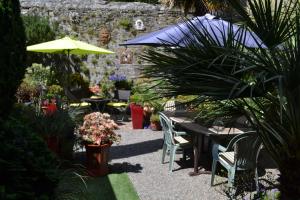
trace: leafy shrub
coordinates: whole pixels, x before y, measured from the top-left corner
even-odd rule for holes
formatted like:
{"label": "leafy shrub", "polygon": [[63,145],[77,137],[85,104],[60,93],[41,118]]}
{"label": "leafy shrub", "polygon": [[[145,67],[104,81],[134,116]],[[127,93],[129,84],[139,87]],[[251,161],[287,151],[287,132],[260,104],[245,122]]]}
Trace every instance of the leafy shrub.
{"label": "leafy shrub", "polygon": [[160,121],[159,116],[158,114],[152,114],[150,118],[150,121],[153,122],[159,122]]}
{"label": "leafy shrub", "polygon": [[25,78],[24,76],[23,82],[25,82],[30,85],[38,87],[40,85],[46,86],[50,84],[51,84],[52,79],[50,69],[50,68],[48,65],[47,67],[42,65],[42,64],[33,63],[31,66],[26,69]]}
{"label": "leafy shrub", "polygon": [[[51,25],[48,19],[44,17],[36,15],[23,15],[22,18],[24,23],[26,36],[27,38],[26,45],[31,45],[43,42],[49,41],[55,39],[55,31],[56,27]],[[38,63],[50,63],[53,57],[53,55],[45,54],[42,53],[28,52],[28,57],[27,62],[28,66],[32,64],[33,62]]]}
{"label": "leafy shrub", "polygon": [[115,84],[115,88],[118,89],[131,90],[133,84],[132,81],[126,80],[122,80],[120,81],[116,81]]}
{"label": "leafy shrub", "polygon": [[55,32],[54,27],[50,25],[49,20],[50,19],[41,16],[35,15],[23,15],[22,18],[24,23],[26,36],[27,38],[27,45],[31,45],[47,41],[52,40],[55,38]]}
{"label": "leafy shrub", "polygon": [[16,95],[18,102],[28,102],[32,100],[39,95],[38,91],[37,87],[36,87],[25,82],[22,82],[20,86],[18,88]]}
{"label": "leafy shrub", "polygon": [[20,84],[24,74],[25,70],[25,66],[24,66],[26,58],[25,47],[25,34],[23,25],[22,20],[20,16],[20,8],[19,1],[13,0],[2,0],[0,3],[0,44],[1,48],[0,53],[0,97],[0,119],[7,118],[9,113],[15,101],[15,94],[17,89]]}
{"label": "leafy shrub", "polygon": [[[73,96],[78,99],[92,95],[91,94],[91,92],[89,90],[89,84],[88,80],[87,80],[79,73],[74,73],[70,75],[68,75],[67,80],[67,84],[70,91],[69,91],[72,95]],[[70,99],[70,94],[69,96],[67,95]]]}
{"label": "leafy shrub", "polygon": [[129,30],[132,28],[132,24],[130,20],[126,18],[122,19],[119,21],[119,26],[128,31]]}
{"label": "leafy shrub", "polygon": [[36,133],[37,132],[41,137],[46,138],[57,137],[59,142],[59,147],[58,152],[57,152],[60,158],[67,159],[72,159],[73,155],[73,148],[75,140],[74,130],[75,126],[75,124],[73,120],[69,115],[67,111],[59,109],[52,114],[50,115],[40,115],[35,117],[35,122],[32,126]]}
{"label": "leafy shrub", "polygon": [[47,93],[47,97],[52,98],[58,97],[62,97],[63,95],[63,88],[59,85],[54,85],[56,84],[49,86],[48,89]]}
{"label": "leafy shrub", "polygon": [[42,115],[36,116],[35,121],[36,121],[35,126],[33,126],[34,130],[38,133],[44,137],[51,136],[57,136],[61,138],[68,137],[73,134],[74,129],[75,125],[73,121],[70,117],[67,111],[62,110],[58,110],[53,113],[54,114],[48,115]]}
{"label": "leafy shrub", "polygon": [[28,124],[25,123],[28,119],[15,116],[18,112],[15,115],[10,117],[5,123],[1,123],[0,140],[4,142],[0,146],[0,189],[1,187],[0,194],[1,199],[51,199],[55,188],[58,183],[58,178],[57,169],[58,163],[54,157],[50,152],[41,138],[34,133]]}
{"label": "leafy shrub", "polygon": [[110,119],[110,115],[106,113],[94,112],[84,116],[84,120],[83,125],[79,127],[79,134],[80,138],[83,142],[84,143],[96,144],[98,145],[103,144],[107,144],[120,141],[121,136],[116,134],[114,130],[118,129],[118,125],[113,121],[115,120]]}

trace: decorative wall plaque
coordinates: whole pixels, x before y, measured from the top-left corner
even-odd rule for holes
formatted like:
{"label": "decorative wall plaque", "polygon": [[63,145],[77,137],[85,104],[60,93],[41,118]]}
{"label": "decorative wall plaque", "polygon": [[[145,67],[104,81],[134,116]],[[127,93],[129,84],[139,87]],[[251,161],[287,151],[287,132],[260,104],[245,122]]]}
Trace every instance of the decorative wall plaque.
{"label": "decorative wall plaque", "polygon": [[100,45],[104,45],[108,44],[111,38],[111,35],[109,29],[106,27],[102,27],[99,32],[99,37]]}
{"label": "decorative wall plaque", "polygon": [[75,24],[79,24],[80,22],[80,17],[78,13],[76,12],[73,12],[69,13],[69,15],[71,22]]}
{"label": "decorative wall plaque", "polygon": [[121,49],[120,52],[120,64],[132,64],[133,62],[133,52],[131,50],[127,49]]}
{"label": "decorative wall plaque", "polygon": [[136,30],[144,30],[145,29],[143,21],[140,19],[139,19],[135,21],[135,26],[134,26]]}

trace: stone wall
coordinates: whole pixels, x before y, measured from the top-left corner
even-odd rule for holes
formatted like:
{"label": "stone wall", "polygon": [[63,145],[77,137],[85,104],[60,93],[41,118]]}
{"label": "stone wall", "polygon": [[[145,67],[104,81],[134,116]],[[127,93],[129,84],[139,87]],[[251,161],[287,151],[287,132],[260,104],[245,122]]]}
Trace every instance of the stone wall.
{"label": "stone wall", "polygon": [[[68,35],[97,46],[105,48],[115,52],[115,54],[109,55],[89,55],[83,61],[83,65],[89,69],[90,79],[92,84],[100,81],[105,71],[116,71],[117,74],[122,74],[129,78],[133,79],[139,75],[138,68],[143,64],[139,57],[140,53],[147,47],[139,46],[125,48],[118,45],[127,40],[146,33],[157,30],[168,25],[176,23],[182,16],[181,12],[177,11],[166,11],[162,6],[135,2],[133,3],[110,2],[102,0],[20,0],[23,14],[36,14],[47,17],[58,26],[59,36],[63,36]],[[142,20],[144,26],[144,30],[136,30],[135,25],[137,20]]]}

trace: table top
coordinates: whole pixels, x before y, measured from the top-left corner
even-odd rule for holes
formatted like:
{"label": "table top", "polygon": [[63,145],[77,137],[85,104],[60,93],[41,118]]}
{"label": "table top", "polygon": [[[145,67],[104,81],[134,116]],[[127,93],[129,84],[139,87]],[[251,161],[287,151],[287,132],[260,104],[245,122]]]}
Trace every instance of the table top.
{"label": "table top", "polygon": [[186,117],[170,117],[170,120],[176,123],[190,123],[194,122],[193,119]]}
{"label": "table top", "polygon": [[111,102],[107,103],[108,106],[119,107],[124,107],[128,106],[128,103],[122,102]]}
{"label": "table top", "polygon": [[110,100],[111,99],[97,98],[82,98],[81,101],[84,102],[94,103],[109,102]]}
{"label": "table top", "polygon": [[178,124],[182,127],[194,133],[199,134],[203,134],[208,136],[215,135],[222,135],[235,134],[239,134],[244,133],[244,131],[240,129],[233,127],[221,127],[217,126],[211,127],[206,127],[194,122],[193,119],[186,117],[170,117],[170,119],[174,122]]}

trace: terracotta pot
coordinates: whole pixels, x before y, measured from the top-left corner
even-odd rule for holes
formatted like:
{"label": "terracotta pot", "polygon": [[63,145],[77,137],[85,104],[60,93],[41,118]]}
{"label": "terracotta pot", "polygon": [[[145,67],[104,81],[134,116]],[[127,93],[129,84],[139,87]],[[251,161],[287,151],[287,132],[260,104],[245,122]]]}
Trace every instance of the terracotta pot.
{"label": "terracotta pot", "polygon": [[162,128],[160,122],[154,121],[156,122],[151,122],[151,124],[150,125],[152,130],[154,131],[158,131],[162,130]]}
{"label": "terracotta pot", "polygon": [[108,174],[109,172],[108,166],[109,154],[109,149],[112,144],[97,145],[91,144],[87,144],[85,145],[86,151],[86,162],[87,168],[89,175],[94,176],[104,176]]}

